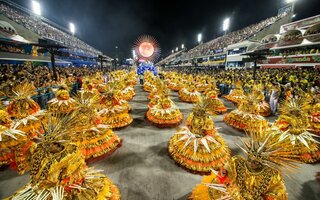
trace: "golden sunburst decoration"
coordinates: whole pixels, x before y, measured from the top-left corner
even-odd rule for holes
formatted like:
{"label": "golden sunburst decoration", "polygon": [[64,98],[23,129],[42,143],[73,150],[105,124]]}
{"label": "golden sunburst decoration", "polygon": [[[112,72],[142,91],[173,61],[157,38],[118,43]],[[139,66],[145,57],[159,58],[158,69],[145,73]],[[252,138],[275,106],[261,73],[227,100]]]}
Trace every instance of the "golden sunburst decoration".
{"label": "golden sunburst decoration", "polygon": [[141,59],[147,61],[153,62],[153,63],[160,57],[161,49],[157,41],[153,36],[147,35],[143,35],[139,37],[138,38],[135,42],[133,48],[133,50],[137,56],[139,60]]}

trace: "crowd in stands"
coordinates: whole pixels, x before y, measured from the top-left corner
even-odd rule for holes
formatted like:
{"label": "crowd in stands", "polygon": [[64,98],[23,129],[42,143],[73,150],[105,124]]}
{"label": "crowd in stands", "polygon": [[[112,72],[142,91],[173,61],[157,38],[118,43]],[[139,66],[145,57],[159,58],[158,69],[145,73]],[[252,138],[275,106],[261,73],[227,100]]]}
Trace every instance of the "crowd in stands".
{"label": "crowd in stands", "polygon": [[96,56],[102,54],[102,53],[69,33],[62,31],[46,22],[41,18],[32,16],[32,14],[24,12],[1,3],[0,6],[0,13],[3,13],[5,16],[19,24],[23,25],[27,29],[37,34],[41,37],[61,42],[66,46],[71,47],[73,51],[78,52],[85,53],[92,56]]}
{"label": "crowd in stands", "polygon": [[[253,73],[252,69],[239,69],[225,70],[219,69],[212,67],[203,67],[199,68],[193,67],[195,68],[185,68],[179,69],[179,74],[192,74],[209,75],[214,77],[217,85],[222,95],[229,94],[230,90],[235,87],[235,82],[240,81],[242,86],[246,92],[250,91],[253,85],[257,83],[262,83],[264,87],[264,91],[266,99],[270,93],[272,85],[279,85],[281,89],[280,97],[284,98],[284,97],[289,90],[293,96],[297,92],[302,90],[306,92],[309,91],[319,91],[320,87],[320,70],[311,68],[295,69],[258,69],[256,72],[256,81],[253,80]],[[178,69],[171,68],[167,68],[163,70],[175,71]]]}
{"label": "crowd in stands", "polygon": [[24,54],[25,52],[23,48],[16,46],[4,44],[0,44],[0,52],[5,52],[16,53],[20,53]]}
{"label": "crowd in stands", "polygon": [[34,84],[36,88],[40,89],[43,88],[47,88],[55,85],[61,81],[65,81],[69,83],[73,83],[78,80],[85,76],[89,76],[94,74],[97,72],[101,72],[101,68],[77,67],[70,66],[66,67],[56,67],[58,78],[58,80],[54,80],[52,76],[51,69],[47,66],[31,66],[20,64],[15,65],[11,64],[2,64],[0,67],[0,91],[5,91],[11,88],[15,83],[22,82],[26,81]]}
{"label": "crowd in stands", "polygon": [[318,54],[320,53],[320,49],[316,48],[312,48],[308,49],[286,49],[280,52],[276,52],[276,50],[273,55],[276,56],[286,56],[293,55],[310,54]]}
{"label": "crowd in stands", "polygon": [[190,50],[185,54],[184,53],[184,58],[192,58],[200,56],[212,55],[213,54],[218,50],[224,49],[229,45],[236,43],[241,42],[253,36],[257,33],[274,23],[286,15],[286,13],[284,13],[267,19],[255,24],[249,26],[237,31],[232,32],[214,39],[206,43],[201,44]]}

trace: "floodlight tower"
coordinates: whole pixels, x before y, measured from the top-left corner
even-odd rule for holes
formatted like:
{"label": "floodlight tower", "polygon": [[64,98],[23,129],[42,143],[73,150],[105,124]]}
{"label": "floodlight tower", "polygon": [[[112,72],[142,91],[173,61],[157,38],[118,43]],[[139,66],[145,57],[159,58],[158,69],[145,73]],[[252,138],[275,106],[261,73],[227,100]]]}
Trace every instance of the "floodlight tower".
{"label": "floodlight tower", "polygon": [[202,33],[199,33],[197,36],[197,40],[199,44],[202,43]]}
{"label": "floodlight tower", "polygon": [[41,8],[40,3],[36,0],[32,0],[32,9],[35,14],[39,16],[41,16]]}
{"label": "floodlight tower", "polygon": [[223,29],[225,36],[228,30],[229,30],[230,24],[230,18],[226,18],[223,22]]}
{"label": "floodlight tower", "polygon": [[75,25],[73,23],[69,23],[69,27],[70,31],[72,34],[73,36],[75,33]]}

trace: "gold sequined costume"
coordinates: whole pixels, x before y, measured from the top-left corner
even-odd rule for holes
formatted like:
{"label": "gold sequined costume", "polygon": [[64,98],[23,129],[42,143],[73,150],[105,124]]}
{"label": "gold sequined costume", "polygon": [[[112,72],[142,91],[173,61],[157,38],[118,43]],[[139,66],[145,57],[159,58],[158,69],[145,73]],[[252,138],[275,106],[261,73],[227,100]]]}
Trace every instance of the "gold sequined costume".
{"label": "gold sequined costume", "polygon": [[30,182],[10,197],[7,199],[27,199],[31,197],[34,199],[45,200],[56,200],[64,199],[68,200],[75,199],[91,199],[116,200],[120,199],[120,193],[118,188],[105,175],[91,168],[87,168],[84,157],[75,144],[68,142],[63,142],[73,134],[72,126],[74,119],[57,119],[49,116],[48,124],[44,126],[45,133],[40,142],[35,150],[31,160],[32,162],[30,172]]}
{"label": "gold sequined costume", "polygon": [[205,99],[200,99],[200,102],[193,108],[193,112],[187,117],[186,127],[181,128],[174,136],[170,139],[168,148],[169,154],[176,163],[189,171],[193,173],[206,174],[210,173],[212,169],[217,169],[221,167],[230,157],[230,151],[228,147],[225,143],[223,139],[219,134],[216,129],[213,121],[207,113],[208,107],[210,104],[207,98],[203,98]]}
{"label": "gold sequined costume", "polygon": [[281,147],[289,145],[286,142],[282,143],[276,142],[278,137],[273,137],[271,133],[266,134],[264,130],[259,132],[250,132],[251,139],[242,142],[245,144],[241,148],[246,153],[247,158],[240,156],[235,156],[226,163],[225,166],[217,170],[213,170],[212,174],[203,178],[202,183],[196,186],[193,190],[189,200],[211,200],[215,199],[236,200],[286,200],[288,199],[285,186],[281,172],[286,170],[291,171],[297,168],[295,161],[287,157],[287,152],[283,151]]}
{"label": "gold sequined costume", "polygon": [[259,115],[257,107],[258,107],[259,102],[252,93],[251,94],[245,95],[240,104],[238,108],[228,113],[224,116],[224,120],[227,124],[232,126],[238,129],[246,131],[250,131],[259,130],[262,126],[262,129],[266,129],[269,125],[267,121],[263,116]]}
{"label": "gold sequined costume", "polygon": [[68,87],[64,84],[60,86],[55,95],[56,97],[48,101],[48,110],[51,112],[53,112],[61,114],[66,114],[72,112],[75,108],[75,100],[72,98],[70,98],[69,91]]}
{"label": "gold sequined costume", "polygon": [[84,155],[86,160],[90,162],[99,159],[106,157],[112,153],[121,146],[122,141],[119,136],[114,133],[108,126],[102,124],[102,121],[96,110],[96,108],[99,103],[100,98],[97,96],[91,96],[84,92],[79,92],[75,98],[77,105],[77,110],[71,114],[78,118],[78,119],[74,125],[76,128],[74,130],[78,132],[73,139],[74,143],[79,147],[79,151]]}
{"label": "gold sequined costume", "polygon": [[151,108],[147,111],[146,116],[147,120],[153,124],[154,125],[160,128],[165,127],[173,127],[177,126],[181,123],[183,119],[183,115],[180,111],[179,109],[170,98],[169,96],[170,92],[169,90],[166,90],[157,101],[157,104]]}
{"label": "gold sequined costume", "polygon": [[196,86],[195,88],[194,83],[190,83],[188,84],[180,90],[179,91],[179,99],[182,101],[189,103],[196,103],[198,100],[201,93],[197,91]]}

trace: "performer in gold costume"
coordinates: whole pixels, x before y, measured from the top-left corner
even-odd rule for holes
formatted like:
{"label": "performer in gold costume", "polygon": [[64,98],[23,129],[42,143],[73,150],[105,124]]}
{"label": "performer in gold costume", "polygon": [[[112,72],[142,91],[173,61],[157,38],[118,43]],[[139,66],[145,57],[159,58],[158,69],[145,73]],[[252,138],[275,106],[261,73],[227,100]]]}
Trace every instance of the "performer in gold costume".
{"label": "performer in gold costume", "polygon": [[251,139],[245,141],[243,140],[244,145],[239,147],[246,153],[247,158],[240,156],[235,156],[227,162],[225,166],[221,168],[217,171],[213,170],[212,174],[203,178],[202,184],[198,185],[194,188],[190,197],[188,198],[191,200],[209,200],[213,199],[236,200],[288,200],[286,190],[282,176],[281,170],[295,170],[297,167],[294,160],[287,157],[287,152],[283,151],[281,147],[286,147],[293,149],[291,145],[285,142],[281,143],[277,142],[277,137],[268,131],[267,135],[264,130],[259,132],[250,132]]}
{"label": "performer in gold costume", "polygon": [[210,100],[210,104],[208,112],[210,114],[221,114],[226,112],[227,110],[227,109],[224,105],[222,101],[218,98],[218,91],[220,91],[216,88],[215,84],[210,84],[204,93]]}
{"label": "performer in gold costume", "polygon": [[25,134],[24,132],[17,130],[9,115],[6,111],[2,106],[2,104],[1,103],[0,112],[0,167],[7,166],[13,163],[15,163],[15,154],[17,153],[21,153],[15,151],[17,147],[21,144],[25,143],[28,139]]}
{"label": "performer in gold costume", "polygon": [[320,93],[317,94],[310,94],[309,99],[308,97],[310,104],[311,108],[310,106],[309,119],[309,126],[308,130],[313,133],[319,136],[320,136]]}
{"label": "performer in gold costume", "polygon": [[182,121],[183,119],[183,115],[180,111],[179,109],[170,98],[170,96],[169,98],[170,90],[166,90],[162,94],[157,101],[157,104],[148,110],[146,114],[146,118],[154,125],[160,128],[167,127],[175,127],[179,125]]}
{"label": "performer in gold costume", "polygon": [[69,200],[74,199],[99,199],[116,200],[120,199],[120,193],[118,188],[103,174],[96,170],[87,167],[83,156],[75,144],[66,141],[70,139],[75,132],[73,132],[73,125],[77,118],[73,118],[65,117],[61,119],[55,116],[48,116],[48,123],[43,125],[44,133],[41,137],[31,159],[30,182],[10,197],[7,199],[27,199],[50,200],[60,200],[65,199]]}
{"label": "performer in gold costume", "polygon": [[40,134],[41,121],[43,121],[43,111],[40,110],[40,106],[30,97],[35,94],[35,88],[32,84],[26,83],[17,84],[17,85],[12,89],[12,93],[8,94],[8,95],[12,101],[10,103],[7,108],[7,111],[10,116],[14,118],[14,125],[15,129],[19,130],[24,132],[26,136],[22,140],[18,140],[19,144],[15,145],[13,150],[14,156],[14,161],[10,164],[11,168],[15,169],[22,175],[28,168],[28,154],[30,150],[32,151],[33,142],[32,138]]}
{"label": "performer in gold costume", "polygon": [[264,129],[268,128],[269,125],[267,120],[258,113],[258,106],[260,102],[251,92],[250,94],[246,95],[245,94],[243,99],[242,99],[238,108],[228,113],[224,116],[224,120],[227,124],[232,126],[238,129],[246,131],[259,130],[262,125],[263,130]]}
{"label": "performer in gold costume", "polygon": [[294,159],[295,158],[306,163],[313,163],[317,162],[320,158],[320,154],[319,141],[315,140],[316,135],[308,131],[309,123],[309,118],[307,109],[309,108],[308,101],[302,97],[297,99],[291,99],[282,103],[280,107],[280,116],[275,122],[272,127],[275,131],[275,134],[278,135],[280,141],[284,140],[285,141],[291,142],[292,146],[298,147],[296,151],[288,150]]}
{"label": "performer in gold costume", "polygon": [[69,90],[69,88],[63,83],[61,83],[55,95],[56,97],[48,101],[48,110],[51,112],[53,112],[61,114],[66,114],[72,112],[75,108],[75,101],[74,99],[70,97]]}
{"label": "performer in gold costume", "polygon": [[81,91],[76,95],[75,99],[77,103],[77,110],[71,114],[78,119],[74,125],[77,132],[78,132],[73,139],[79,148],[79,150],[85,157],[86,161],[92,161],[106,157],[112,153],[121,146],[122,141],[107,125],[103,125],[101,118],[98,114],[96,109],[100,99],[98,95],[93,96]]}
{"label": "performer in gold costume", "polygon": [[179,89],[179,99],[182,101],[190,103],[196,103],[198,100],[201,94],[201,93],[197,91],[195,84],[192,82],[185,84],[185,88],[184,86],[180,91]]}
{"label": "performer in gold costume", "polygon": [[255,97],[259,102],[257,106],[257,111],[260,115],[265,117],[270,116],[271,112],[270,105],[265,101],[265,97],[262,91],[263,91],[263,86],[260,84],[255,84],[252,88],[252,92]]}
{"label": "performer in gold costume", "polygon": [[186,126],[182,128],[170,139],[168,148],[169,154],[176,162],[176,163],[189,171],[193,173],[206,174],[210,173],[212,169],[217,169],[221,167],[230,157],[230,151],[228,147],[216,129],[213,121],[207,112],[210,105],[209,98],[201,98],[199,103],[197,103],[193,109],[193,112],[187,117]]}
{"label": "performer in gold costume", "polygon": [[230,101],[234,103],[240,103],[241,99],[243,98],[244,92],[240,81],[237,81],[235,84],[235,88],[231,91],[229,95],[225,95],[224,97]]}
{"label": "performer in gold costume", "polygon": [[107,93],[103,94],[102,95],[100,103],[100,107],[103,108],[99,111],[99,115],[100,115],[102,119],[102,123],[107,125],[111,128],[119,128],[127,126],[132,123],[133,119],[129,114],[129,111],[131,108],[127,101],[123,100],[120,99],[118,95],[119,91],[112,86],[110,86]]}

